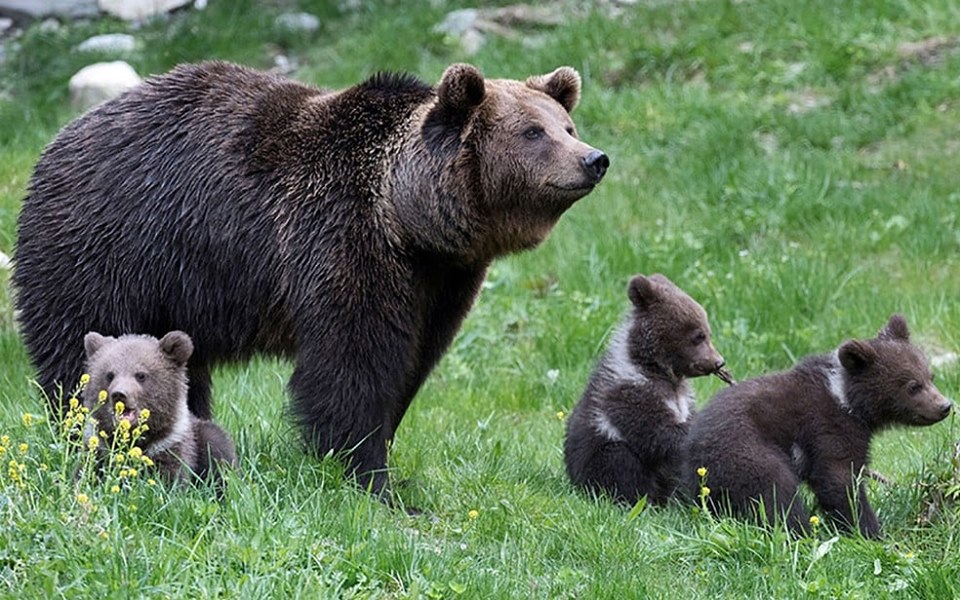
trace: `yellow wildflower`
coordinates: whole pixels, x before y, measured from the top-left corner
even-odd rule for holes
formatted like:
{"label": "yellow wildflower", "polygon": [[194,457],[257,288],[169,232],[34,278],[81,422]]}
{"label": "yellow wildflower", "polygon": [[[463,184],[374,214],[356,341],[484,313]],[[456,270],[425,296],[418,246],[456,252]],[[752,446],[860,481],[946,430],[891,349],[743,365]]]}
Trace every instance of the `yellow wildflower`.
{"label": "yellow wildflower", "polygon": [[2,446],[0,446],[0,458],[2,458],[6,452],[6,447]]}
{"label": "yellow wildflower", "polygon": [[564,411],[557,411],[556,414],[556,418],[559,420],[563,420],[565,416],[565,415]]}
{"label": "yellow wildflower", "polygon": [[150,410],[146,408],[143,408],[139,413],[139,419],[142,421],[146,421],[150,416]]}
{"label": "yellow wildflower", "polygon": [[99,445],[100,441],[98,437],[91,436],[88,440],[88,447],[90,451],[96,450]]}
{"label": "yellow wildflower", "polygon": [[118,484],[117,486],[116,484],[112,486],[110,490],[112,493],[116,494],[120,492],[120,488]]}
{"label": "yellow wildflower", "polygon": [[84,386],[88,384],[90,380],[90,375],[86,373],[85,373],[81,375],[80,380],[81,385],[85,385]]}
{"label": "yellow wildflower", "polygon": [[10,442],[10,439],[8,435],[4,435],[0,436],[0,445],[5,446],[9,446]]}
{"label": "yellow wildflower", "polygon": [[700,495],[701,497],[705,497],[709,496],[711,492],[710,488],[706,486],[702,486],[700,489]]}
{"label": "yellow wildflower", "polygon": [[144,455],[141,459],[141,460],[145,466],[150,467],[154,466],[154,461],[148,456]]}
{"label": "yellow wildflower", "polygon": [[816,527],[820,525],[820,518],[816,515],[812,515],[809,519],[811,526]]}
{"label": "yellow wildflower", "polygon": [[151,478],[150,477],[147,481],[148,485],[152,486],[156,484],[156,483],[155,479]]}
{"label": "yellow wildflower", "polygon": [[468,517],[472,520],[476,519],[479,517],[479,513],[476,509],[471,509],[468,513]]}
{"label": "yellow wildflower", "polygon": [[697,469],[697,475],[702,478],[706,476],[707,475],[707,471],[706,467],[702,466]]}
{"label": "yellow wildflower", "polygon": [[139,473],[137,469],[135,468],[131,468],[127,469],[129,477],[136,477]]}
{"label": "yellow wildflower", "polygon": [[29,446],[27,443],[20,443],[18,447],[18,449],[21,455],[27,453]]}
{"label": "yellow wildflower", "polygon": [[125,468],[120,470],[119,475],[120,478],[124,478],[128,477],[129,473],[129,469]]}
{"label": "yellow wildflower", "polygon": [[106,402],[108,394],[106,390],[100,390],[98,394],[98,403],[102,404]]}
{"label": "yellow wildflower", "polygon": [[87,495],[83,493],[80,493],[76,495],[76,500],[81,504],[86,504],[90,501]]}
{"label": "yellow wildflower", "polygon": [[25,427],[29,427],[33,424],[33,420],[34,418],[32,414],[28,413],[23,413],[22,417],[22,421]]}
{"label": "yellow wildflower", "polygon": [[130,458],[135,459],[140,458],[142,455],[142,449],[136,446],[129,450],[128,454]]}
{"label": "yellow wildflower", "polygon": [[76,410],[79,405],[79,400],[75,397],[71,397],[69,400],[69,408],[72,410]]}
{"label": "yellow wildflower", "polygon": [[125,419],[122,419],[118,424],[118,428],[122,431],[129,431],[131,427],[131,425],[129,421]]}
{"label": "yellow wildflower", "polygon": [[125,406],[124,402],[120,401],[117,401],[114,407],[116,415],[118,416],[124,413],[126,407]]}
{"label": "yellow wildflower", "polygon": [[108,535],[106,531],[102,531],[98,534],[100,538],[106,540],[108,537]]}

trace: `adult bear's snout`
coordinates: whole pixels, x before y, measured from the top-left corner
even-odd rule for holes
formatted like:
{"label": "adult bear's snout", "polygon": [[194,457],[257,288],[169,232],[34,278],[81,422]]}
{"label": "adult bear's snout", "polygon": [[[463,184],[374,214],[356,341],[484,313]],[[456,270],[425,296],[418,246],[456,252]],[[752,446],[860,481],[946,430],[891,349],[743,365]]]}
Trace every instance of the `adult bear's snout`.
{"label": "adult bear's snout", "polygon": [[603,177],[609,166],[609,158],[602,152],[598,150],[592,150],[582,159],[582,163],[585,170],[595,183],[598,183]]}

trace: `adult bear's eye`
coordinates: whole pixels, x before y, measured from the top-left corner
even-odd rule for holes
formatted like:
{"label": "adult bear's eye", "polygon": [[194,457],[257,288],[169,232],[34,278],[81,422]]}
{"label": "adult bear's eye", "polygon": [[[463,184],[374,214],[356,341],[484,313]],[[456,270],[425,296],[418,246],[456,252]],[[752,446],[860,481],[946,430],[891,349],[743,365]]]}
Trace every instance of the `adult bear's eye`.
{"label": "adult bear's eye", "polygon": [[523,134],[524,137],[529,140],[537,140],[542,138],[545,132],[543,128],[537,126],[531,127],[525,130]]}
{"label": "adult bear's eye", "polygon": [[695,334],[692,339],[692,343],[695,345],[700,345],[706,341],[706,334],[701,331]]}
{"label": "adult bear's eye", "polygon": [[911,395],[915,395],[921,392],[923,388],[923,385],[915,381],[911,381],[908,385],[908,393]]}
{"label": "adult bear's eye", "polygon": [[146,374],[143,372],[135,372],[135,380],[141,383],[145,381],[146,379]]}

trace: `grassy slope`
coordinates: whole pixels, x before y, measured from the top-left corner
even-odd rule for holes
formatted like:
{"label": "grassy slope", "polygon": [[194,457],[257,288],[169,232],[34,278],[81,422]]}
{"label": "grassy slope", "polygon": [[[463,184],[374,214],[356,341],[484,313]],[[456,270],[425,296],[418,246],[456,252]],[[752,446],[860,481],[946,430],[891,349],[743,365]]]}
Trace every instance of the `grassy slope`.
{"label": "grassy slope", "polygon": [[[31,503],[11,505],[0,495],[0,595],[103,595],[289,597],[324,595],[466,597],[656,597],[676,594],[678,582],[690,596],[869,596],[896,590],[919,597],[960,596],[955,514],[916,526],[926,498],[916,484],[949,473],[949,449],[958,436],[955,417],[931,429],[884,433],[877,442],[875,466],[900,484],[870,492],[889,533],[881,544],[846,537],[830,546],[830,532],[797,543],[736,523],[712,523],[679,506],[633,515],[570,490],[561,470],[563,423],[555,413],[571,409],[612,325],[625,307],[624,283],[634,272],[664,272],[704,303],[711,317],[717,344],[739,378],[789,366],[799,356],[829,349],[847,337],[872,335],[892,311],[903,311],[930,352],[957,351],[960,233],[957,152],[960,53],[947,48],[929,63],[897,54],[899,44],[957,31],[960,15],[951,2],[703,2],[638,3],[616,20],[590,13],[544,33],[530,49],[520,41],[494,40],[471,60],[489,76],[521,78],[569,63],[584,75],[584,98],[575,115],[583,138],[612,156],[612,169],[602,186],[567,214],[541,249],[498,262],[473,313],[406,419],[390,458],[406,502],[425,511],[413,518],[370,501],[341,480],[336,463],[305,458],[281,417],[289,365],[267,360],[217,373],[218,418],[237,437],[243,469],[219,508],[194,491],[159,493],[142,485],[117,496],[92,488],[99,510],[86,513],[69,491],[48,488]],[[212,2],[207,12],[183,14],[138,32],[145,46],[130,60],[141,73],[161,72],[177,62],[215,57],[268,67],[270,52],[282,47],[301,57],[298,78],[332,87],[347,85],[379,69],[408,69],[434,82],[448,63],[467,58],[430,29],[451,7],[372,5],[345,16],[321,2],[299,4],[323,17],[323,27],[312,39],[274,31],[270,10],[249,11],[250,2]],[[9,99],[0,101],[0,251],[10,254],[15,238],[15,216],[33,161],[58,128],[73,116],[65,105],[66,80],[84,61],[67,50],[90,34],[123,26],[104,21],[49,34],[34,29],[0,75]],[[43,435],[19,425],[21,411],[41,409],[27,382],[31,372],[13,325],[7,286],[0,294],[0,432],[42,446]],[[937,381],[948,396],[960,389],[957,369],[939,369]],[[702,399],[717,389],[717,381],[696,381]],[[822,105],[805,113],[791,109],[806,98]]]}

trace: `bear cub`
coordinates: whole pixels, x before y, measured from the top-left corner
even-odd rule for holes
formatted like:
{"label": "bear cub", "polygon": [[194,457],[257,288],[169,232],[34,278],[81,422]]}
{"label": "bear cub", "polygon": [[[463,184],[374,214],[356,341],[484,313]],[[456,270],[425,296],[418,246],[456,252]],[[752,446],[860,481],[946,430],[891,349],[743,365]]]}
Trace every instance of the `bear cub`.
{"label": "bear cub", "polygon": [[680,453],[694,409],[694,397],[686,379],[711,374],[729,377],[723,369],[724,360],[712,345],[707,315],[700,305],[663,275],[655,274],[648,277],[637,275],[629,282],[628,293],[633,308],[627,320],[614,335],[606,352],[592,374],[582,397],[569,418],[564,449],[567,474],[574,484],[592,491],[605,493],[621,503],[632,504],[645,495],[651,503],[662,504],[671,496],[679,480],[682,461]]}
{"label": "bear cub", "polygon": [[793,533],[804,534],[810,517],[797,492],[802,481],[809,485],[823,513],[844,530],[858,529],[865,538],[879,538],[882,528],[867,499],[862,479],[867,475],[871,437],[889,425],[929,425],[944,419],[951,412],[951,402],[938,391],[924,354],[911,343],[906,319],[895,313],[875,338],[847,341],[832,353],[805,358],[791,370],[748,380],[720,392],[697,416],[689,433],[684,482],[692,497],[699,494],[701,482],[696,470],[705,466],[709,505],[722,513],[774,522],[784,519]]}
{"label": "bear cub", "polygon": [[194,417],[187,407],[187,362],[193,351],[192,338],[180,331],[171,331],[160,340],[148,335],[124,335],[114,339],[92,331],[83,338],[90,380],[83,393],[84,405],[89,408],[101,431],[105,431],[111,440],[120,421],[127,421],[132,429],[146,416],[146,427],[137,444],[153,460],[161,478],[168,482],[210,480],[219,485],[221,481],[219,470],[223,465],[236,466],[237,460],[234,444],[225,432],[211,421]]}

